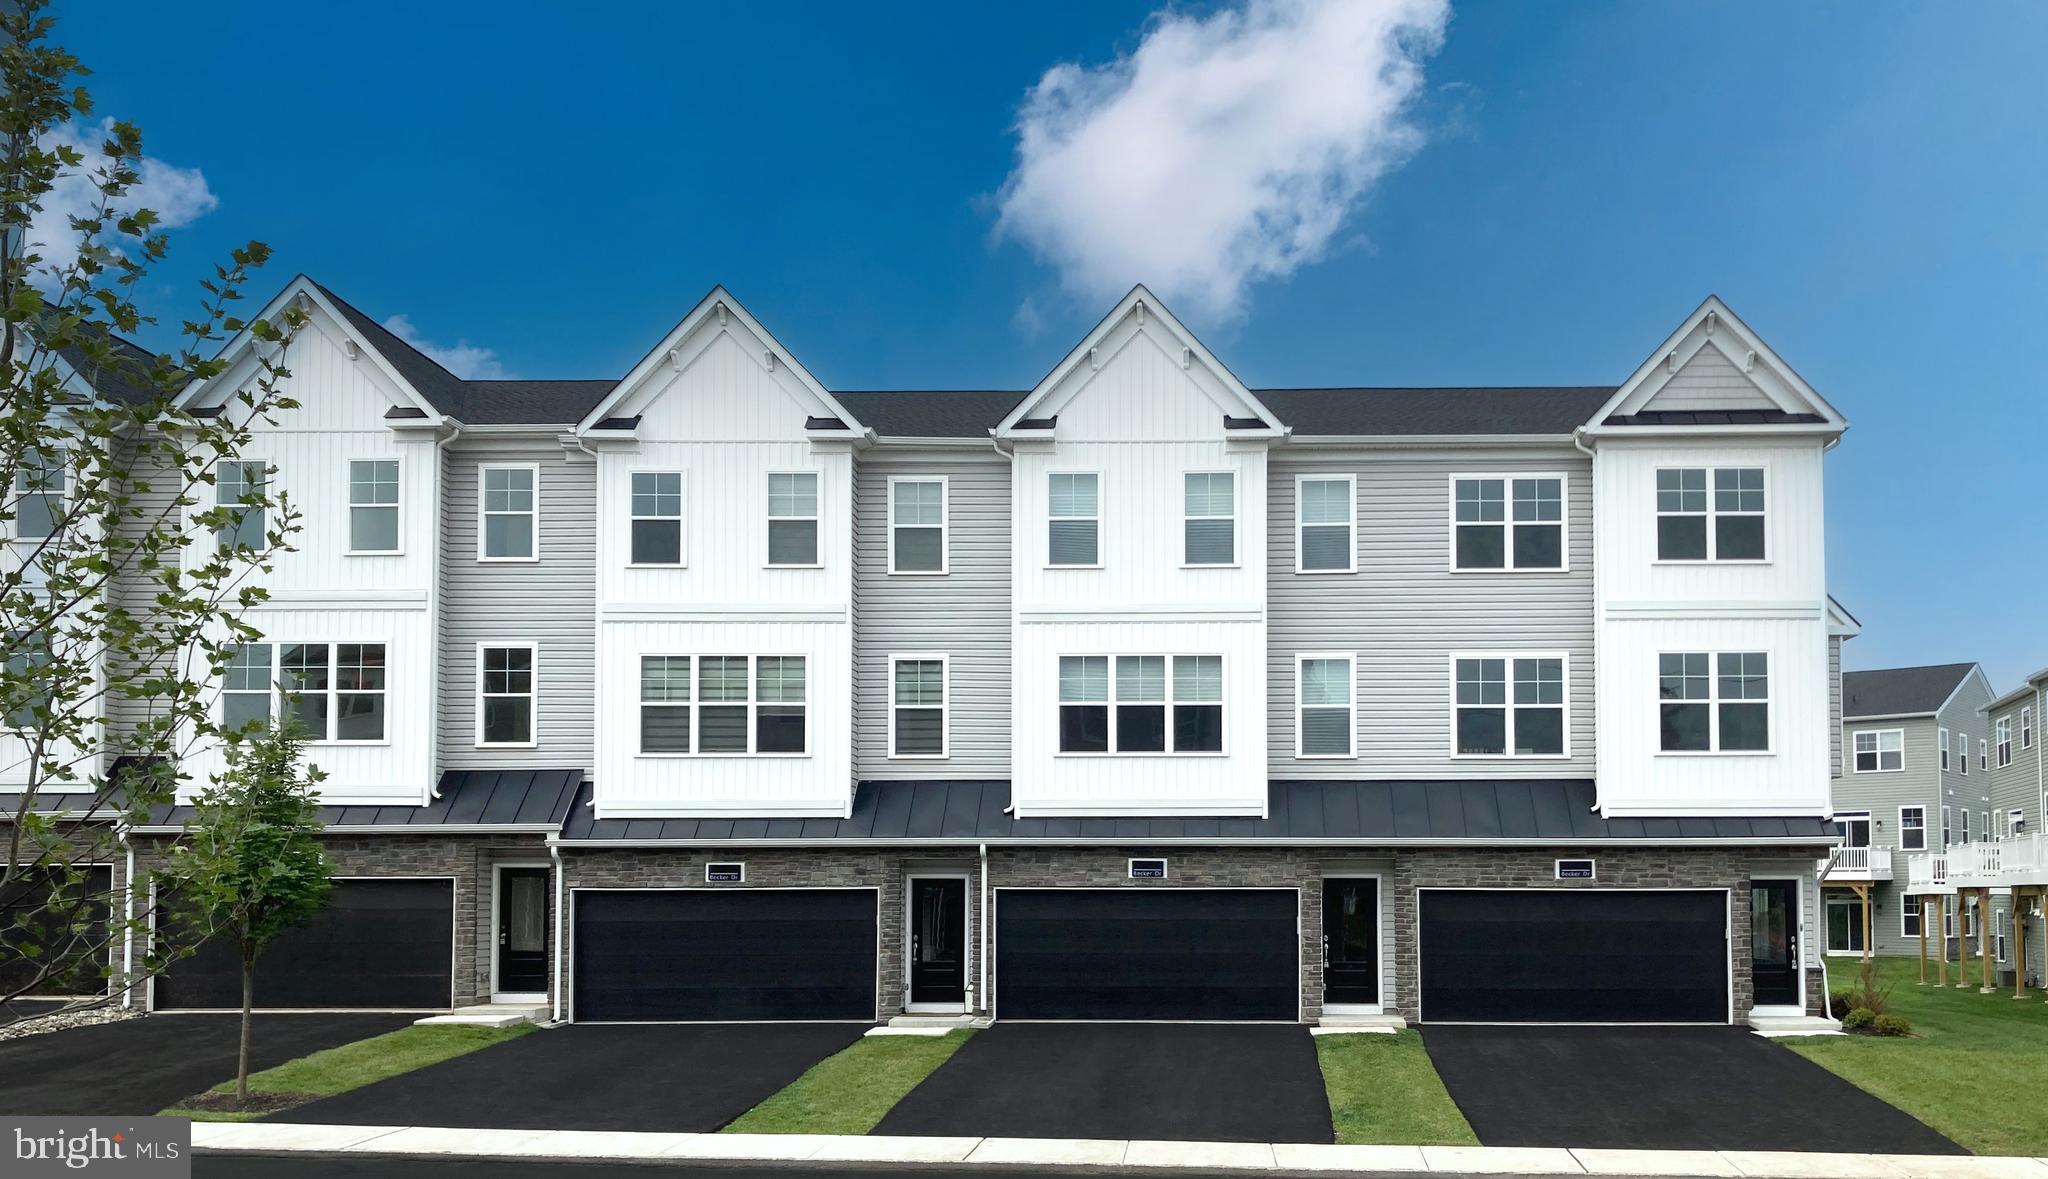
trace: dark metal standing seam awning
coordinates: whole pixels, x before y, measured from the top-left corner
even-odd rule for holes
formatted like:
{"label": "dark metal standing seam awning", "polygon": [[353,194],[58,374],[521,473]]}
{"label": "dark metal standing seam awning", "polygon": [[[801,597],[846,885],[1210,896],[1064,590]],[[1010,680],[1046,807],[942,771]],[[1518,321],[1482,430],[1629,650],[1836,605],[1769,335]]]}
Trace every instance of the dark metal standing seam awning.
{"label": "dark metal standing seam awning", "polygon": [[[424,805],[398,803],[354,806],[321,806],[318,816],[327,829],[339,833],[370,831],[381,833],[519,833],[554,834],[565,822],[584,779],[582,769],[448,771],[442,775],[435,796]],[[140,833],[181,831],[195,812],[189,804],[155,808],[148,824],[136,827]]]}
{"label": "dark metal standing seam awning", "polygon": [[1470,843],[1474,844],[1611,842],[1829,844],[1837,834],[1817,817],[1689,817],[1605,818],[1594,811],[1595,785],[1590,779],[1433,781],[1276,781],[1269,784],[1267,816],[1231,818],[1171,817],[1019,818],[1007,813],[1012,794],[1008,780],[859,782],[850,815],[844,818],[596,818],[588,783],[579,792],[559,836],[562,844],[877,843],[926,844],[1125,842],[1328,844]]}

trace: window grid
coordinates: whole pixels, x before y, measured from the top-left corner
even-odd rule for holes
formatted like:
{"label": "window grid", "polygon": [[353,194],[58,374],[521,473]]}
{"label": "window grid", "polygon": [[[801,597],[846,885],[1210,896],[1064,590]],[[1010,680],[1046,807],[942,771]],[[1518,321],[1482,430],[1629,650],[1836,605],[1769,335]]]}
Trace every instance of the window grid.
{"label": "window grid", "polygon": [[270,641],[232,647],[221,677],[221,720],[224,727],[237,728],[291,715],[303,723],[309,745],[375,745],[387,742],[387,646],[380,643],[310,643]]}
{"label": "window grid", "polygon": [[768,475],[768,551],[766,564],[770,567],[807,568],[819,566],[819,475],[815,472],[775,472]]}
{"label": "window grid", "polygon": [[948,660],[945,655],[918,654],[891,656],[891,703],[889,757],[903,759],[945,759],[949,754]]}
{"label": "window grid", "polygon": [[680,567],[684,565],[683,532],[684,477],[680,471],[634,471],[629,474],[629,560],[631,565],[654,567]]}
{"label": "window grid", "polygon": [[1100,508],[1100,480],[1098,474],[1083,472],[1051,472],[1048,477],[1048,537],[1047,566],[1052,567],[1091,568],[1101,565]]}
{"label": "window grid", "polygon": [[1355,756],[1355,723],[1354,719],[1355,659],[1348,653],[1304,653],[1297,657],[1296,730],[1296,757],[1302,759],[1348,759]]}
{"label": "window grid", "polygon": [[1895,772],[1903,770],[1903,729],[1898,729],[1856,731],[1852,737],[1853,773]]}
{"label": "window grid", "polygon": [[1940,770],[1945,772],[1950,769],[1951,761],[1951,735],[1949,729],[1943,727],[1938,730],[1938,744],[1939,766]]}
{"label": "window grid", "polygon": [[1121,654],[1117,655],[1062,655],[1058,663],[1059,750],[1062,755],[1185,756],[1223,753],[1222,656],[1214,655]]}
{"label": "window grid", "polygon": [[942,575],[949,570],[949,484],[946,478],[894,478],[889,479],[889,503],[890,519],[888,549],[889,571],[893,574],[920,575]]}
{"label": "window grid", "polygon": [[1455,653],[1450,660],[1452,686],[1451,757],[1458,759],[1528,759],[1569,757],[1567,657],[1561,652]]}
{"label": "window grid", "polygon": [[1184,474],[1183,564],[1190,567],[1228,567],[1237,564],[1235,526],[1235,480],[1232,472],[1194,472]]}
{"label": "window grid", "polygon": [[1536,474],[1528,475],[1452,475],[1451,570],[1459,572],[1563,571],[1568,566],[1563,535],[1569,481],[1562,475]]}
{"label": "window grid", "polygon": [[1665,753],[1766,753],[1770,752],[1768,654],[1763,652],[1681,652],[1660,654],[1658,692],[1660,724],[1660,750]]}
{"label": "window grid", "polygon": [[1900,849],[1906,851],[1926,851],[1926,809],[1924,805],[1906,805],[1899,808]]}
{"label": "window grid", "polygon": [[1656,523],[1659,562],[1705,562],[1760,561],[1767,560],[1765,472],[1761,467],[1723,468],[1661,468],[1656,471]]}
{"label": "window grid", "polygon": [[2010,717],[1998,718],[1995,724],[1995,738],[1997,754],[1997,765],[2002,769],[2012,764],[2012,726]]}
{"label": "window grid", "polygon": [[641,656],[640,703],[640,753],[645,754],[689,754],[692,730],[691,689],[692,659],[688,656]]}
{"label": "window grid", "polygon": [[1355,507],[1355,479],[1349,475],[1301,475],[1296,478],[1296,533],[1297,573],[1351,573],[1356,571]]}
{"label": "window grid", "polygon": [[537,501],[538,467],[533,465],[485,465],[480,468],[479,524],[479,561],[537,561],[538,506]]}
{"label": "window grid", "polygon": [[2033,745],[2033,711],[2031,707],[2023,707],[2020,712],[2020,748],[2024,750],[2031,749]]}
{"label": "window grid", "polygon": [[529,643],[478,644],[477,724],[476,743],[479,747],[531,748],[537,746],[537,646]]}
{"label": "window grid", "polygon": [[216,506],[230,511],[234,522],[216,529],[216,539],[223,549],[244,548],[257,552],[264,547],[267,529],[266,510],[263,506],[246,501],[264,496],[269,474],[264,462],[227,460],[217,463],[215,468]]}
{"label": "window grid", "polygon": [[349,554],[397,554],[400,550],[400,477],[398,459],[351,460],[349,486]]}
{"label": "window grid", "polygon": [[662,655],[641,655],[639,696],[641,711],[640,755],[650,757],[743,757],[807,755],[808,687],[806,657],[773,655]]}

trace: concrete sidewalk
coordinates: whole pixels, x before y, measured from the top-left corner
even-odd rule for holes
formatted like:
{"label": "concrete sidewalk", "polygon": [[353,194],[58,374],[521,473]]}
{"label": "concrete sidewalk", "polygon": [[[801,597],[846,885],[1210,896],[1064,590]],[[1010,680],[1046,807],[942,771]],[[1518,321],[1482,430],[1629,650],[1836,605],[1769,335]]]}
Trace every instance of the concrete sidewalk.
{"label": "concrete sidewalk", "polygon": [[688,1160],[1196,1168],[1260,1171],[1710,1177],[1736,1179],[2048,1179],[2048,1160],[2036,1158],[1771,1152],[1318,1145],[1012,1138],[706,1134],[465,1129],[256,1123],[194,1123],[194,1149],[209,1153],[499,1157],[565,1160]]}

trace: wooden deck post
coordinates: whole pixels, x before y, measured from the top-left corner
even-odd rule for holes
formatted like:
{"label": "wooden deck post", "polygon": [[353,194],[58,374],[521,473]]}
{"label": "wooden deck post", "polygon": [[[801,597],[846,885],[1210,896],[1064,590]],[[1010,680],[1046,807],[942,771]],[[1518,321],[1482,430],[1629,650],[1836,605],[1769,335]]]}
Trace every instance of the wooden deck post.
{"label": "wooden deck post", "polygon": [[1948,982],[1948,961],[1947,954],[1948,946],[1945,923],[1948,906],[1948,898],[1944,896],[1937,896],[1935,906],[1935,938],[1938,949],[1938,985],[1946,986]]}
{"label": "wooden deck post", "polygon": [[1919,986],[1926,986],[1928,979],[1928,935],[1927,920],[1929,907],[1925,897],[1917,896],[1908,896],[1905,901],[1916,906],[1919,912],[1918,926],[1919,930]]}
{"label": "wooden deck post", "polygon": [[1980,889],[1979,954],[1981,986],[1980,993],[1988,994],[1993,992],[1992,928],[1993,909],[1991,889]]}
{"label": "wooden deck post", "polygon": [[2028,999],[2026,974],[2028,957],[2025,911],[2029,899],[2025,890],[2016,887],[2013,891],[2011,912],[2014,927],[2013,946],[2015,969],[2015,1001]]}
{"label": "wooden deck post", "polygon": [[1856,889],[1860,900],[1863,932],[1863,946],[1862,957],[1867,961],[1873,957],[1872,934],[1872,913],[1871,888],[1869,884],[1859,884]]}
{"label": "wooden deck post", "polygon": [[1958,953],[1957,963],[1958,971],[1957,988],[1968,987],[1969,943],[1967,924],[1968,904],[1968,891],[1960,888],[1955,894],[1955,902],[1957,933],[1956,937]]}

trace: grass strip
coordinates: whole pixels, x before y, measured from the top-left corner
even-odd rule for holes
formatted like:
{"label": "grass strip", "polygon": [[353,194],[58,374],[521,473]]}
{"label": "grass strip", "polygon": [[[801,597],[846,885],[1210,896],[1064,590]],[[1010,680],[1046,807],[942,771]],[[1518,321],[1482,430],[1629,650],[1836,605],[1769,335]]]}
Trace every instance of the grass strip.
{"label": "grass strip", "polygon": [[160,1112],[165,1116],[180,1116],[207,1121],[248,1121],[430,1066],[533,1032],[531,1024],[499,1029],[473,1025],[441,1025],[418,1025],[317,1052],[250,1075],[251,1099],[262,1107],[251,1111],[194,1107],[226,1104],[219,1095],[233,1095],[234,1080],[225,1081],[205,1094]]}
{"label": "grass strip", "polygon": [[1477,1145],[1476,1136],[1443,1085],[1418,1033],[1408,1028],[1392,1034],[1362,1033],[1317,1036],[1315,1042],[1338,1143],[1350,1144]]}
{"label": "grass strip", "polygon": [[868,1036],[812,1067],[802,1076],[725,1127],[725,1133],[866,1134],[914,1088],[943,1063],[974,1033],[971,1029],[955,1029],[942,1036]]}

